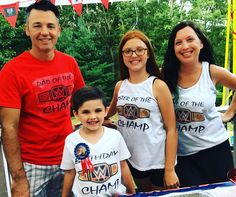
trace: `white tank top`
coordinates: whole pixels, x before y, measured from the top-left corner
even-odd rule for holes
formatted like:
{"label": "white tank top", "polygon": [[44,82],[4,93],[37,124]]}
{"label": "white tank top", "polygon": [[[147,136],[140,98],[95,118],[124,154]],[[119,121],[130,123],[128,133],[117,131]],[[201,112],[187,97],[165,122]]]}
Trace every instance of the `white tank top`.
{"label": "white tank top", "polygon": [[127,79],[122,82],[118,95],[117,109],[118,115],[118,130],[120,131],[124,138],[131,154],[129,161],[133,167],[141,171],[144,171],[152,169],[159,169],[164,168],[165,160],[165,145],[166,133],[157,101],[153,95],[153,83],[156,77],[152,76],[146,80],[138,84],[134,84],[130,83]]}
{"label": "white tank top", "polygon": [[185,88],[178,87],[179,95],[178,104],[175,103],[175,109],[177,121],[177,126],[179,138],[178,149],[178,156],[184,156],[193,154],[205,149],[215,146],[227,140],[228,136],[225,128],[223,124],[219,113],[216,108],[215,104],[216,98],[216,89],[211,79],[209,71],[209,62],[202,62],[202,72],[198,82],[191,87]]}

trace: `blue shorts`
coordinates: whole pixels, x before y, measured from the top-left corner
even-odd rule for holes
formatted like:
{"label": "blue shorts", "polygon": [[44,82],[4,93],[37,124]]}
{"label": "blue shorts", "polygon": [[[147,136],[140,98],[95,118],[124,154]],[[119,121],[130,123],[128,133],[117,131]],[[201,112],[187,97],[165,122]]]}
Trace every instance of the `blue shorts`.
{"label": "blue shorts", "polygon": [[36,165],[24,162],[24,170],[25,168],[27,178],[29,182],[30,188],[30,196],[39,197],[44,197],[61,196],[63,182],[64,174],[62,170],[60,169],[60,165]]}

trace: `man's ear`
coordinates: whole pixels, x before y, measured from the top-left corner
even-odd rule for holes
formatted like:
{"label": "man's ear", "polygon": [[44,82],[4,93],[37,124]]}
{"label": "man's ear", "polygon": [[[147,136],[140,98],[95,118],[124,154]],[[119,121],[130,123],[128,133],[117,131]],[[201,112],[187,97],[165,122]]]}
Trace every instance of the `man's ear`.
{"label": "man's ear", "polygon": [[24,27],[25,32],[28,37],[29,35],[29,29],[28,24],[25,24]]}
{"label": "man's ear", "polygon": [[58,38],[61,34],[62,29],[60,25],[59,24],[58,33]]}

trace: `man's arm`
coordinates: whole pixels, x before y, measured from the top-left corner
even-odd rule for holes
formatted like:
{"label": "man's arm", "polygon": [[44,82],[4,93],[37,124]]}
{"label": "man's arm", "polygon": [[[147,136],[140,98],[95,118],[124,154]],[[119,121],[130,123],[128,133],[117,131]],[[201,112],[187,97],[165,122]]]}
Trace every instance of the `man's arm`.
{"label": "man's arm", "polygon": [[29,186],[24,169],[21,157],[21,153],[18,135],[18,127],[20,116],[20,109],[16,109],[3,107],[0,107],[0,119],[2,127],[2,132],[1,134],[3,147],[6,157],[12,178],[12,183],[11,188],[13,197],[28,197],[29,195]]}

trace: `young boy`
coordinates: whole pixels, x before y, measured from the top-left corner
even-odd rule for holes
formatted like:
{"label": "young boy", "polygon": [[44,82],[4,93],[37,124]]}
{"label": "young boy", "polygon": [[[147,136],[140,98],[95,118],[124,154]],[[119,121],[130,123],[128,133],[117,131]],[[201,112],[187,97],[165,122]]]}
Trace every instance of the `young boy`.
{"label": "young boy", "polygon": [[[74,116],[81,122],[82,127],[66,137],[61,167],[65,172],[62,197],[66,197],[69,196],[72,190],[75,196],[79,197],[110,196],[114,193],[125,193],[125,188],[122,183],[125,185],[128,193],[135,193],[135,190],[130,171],[128,166],[125,160],[131,156],[124,141],[120,133],[113,129],[102,126],[105,117],[107,113],[106,106],[103,94],[97,87],[84,87],[75,93],[73,100],[73,110]],[[123,181],[121,184],[121,176]],[[83,155],[81,152],[83,148]]]}

